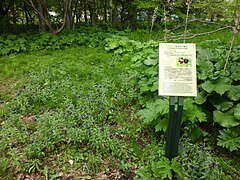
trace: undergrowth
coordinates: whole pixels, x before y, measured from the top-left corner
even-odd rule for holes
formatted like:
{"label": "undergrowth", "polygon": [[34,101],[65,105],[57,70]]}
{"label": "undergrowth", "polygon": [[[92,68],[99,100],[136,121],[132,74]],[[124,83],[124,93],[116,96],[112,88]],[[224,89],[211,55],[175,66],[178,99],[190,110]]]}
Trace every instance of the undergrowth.
{"label": "undergrowth", "polygon": [[[128,38],[124,32],[100,32],[92,29],[90,33],[83,30],[67,32],[55,37],[47,33],[33,35],[1,36],[0,43],[1,87],[0,106],[0,176],[6,179],[11,179],[17,176],[22,177],[26,174],[35,175],[39,178],[51,179],[58,178],[68,178],[99,179],[103,178],[118,179],[173,179],[173,170],[177,179],[222,179],[237,178],[239,174],[236,169],[237,165],[220,157],[214,157],[216,145],[227,149],[221,152],[232,151],[236,157],[239,146],[239,97],[237,93],[239,84],[238,69],[239,46],[234,47],[231,56],[231,60],[226,71],[222,70],[226,57],[228,46],[219,39],[201,41],[198,46],[198,98],[185,98],[182,126],[182,138],[180,146],[179,156],[170,163],[164,156],[165,147],[164,136],[167,125],[169,102],[168,98],[158,97],[157,93],[158,85],[158,42],[153,40],[142,42]],[[209,44],[216,46],[215,51],[210,48]]]}

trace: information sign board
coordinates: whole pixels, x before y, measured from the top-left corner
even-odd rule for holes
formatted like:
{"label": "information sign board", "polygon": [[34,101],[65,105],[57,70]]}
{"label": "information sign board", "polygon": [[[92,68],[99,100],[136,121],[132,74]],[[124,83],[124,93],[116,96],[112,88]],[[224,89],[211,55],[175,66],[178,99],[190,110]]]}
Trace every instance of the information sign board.
{"label": "information sign board", "polygon": [[196,67],[196,44],[168,43],[160,43],[159,46],[159,95],[162,96],[197,96],[197,88]]}

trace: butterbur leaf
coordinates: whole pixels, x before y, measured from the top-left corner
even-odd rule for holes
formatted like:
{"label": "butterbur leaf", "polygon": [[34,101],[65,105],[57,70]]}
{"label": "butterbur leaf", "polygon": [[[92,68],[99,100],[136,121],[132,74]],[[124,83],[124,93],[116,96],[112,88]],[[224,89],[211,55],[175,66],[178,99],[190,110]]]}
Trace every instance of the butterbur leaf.
{"label": "butterbur leaf", "polygon": [[215,91],[221,95],[223,94],[231,88],[231,83],[232,83],[231,79],[224,77],[222,77],[216,80],[215,88]]}
{"label": "butterbur leaf", "polygon": [[215,91],[219,94],[222,95],[231,88],[231,81],[232,83],[231,79],[230,79],[226,77],[221,77],[216,80],[212,81],[206,81],[202,84],[202,88],[209,93],[213,92],[211,91]]}
{"label": "butterbur leaf", "polygon": [[236,101],[240,100],[240,85],[236,86],[230,86],[232,87],[228,90],[227,94],[227,98],[228,96],[231,100]]}
{"label": "butterbur leaf", "polygon": [[150,92],[154,92],[158,90],[158,81],[155,81],[152,86],[150,90],[152,91]]}
{"label": "butterbur leaf", "polygon": [[239,122],[234,116],[233,110],[232,109],[226,112],[222,112],[218,110],[215,110],[213,114],[214,115],[213,118],[214,121],[219,123],[222,126],[228,128],[236,126],[240,124],[240,120]]}
{"label": "butterbur leaf", "polygon": [[207,99],[207,93],[206,93],[202,91],[203,92],[199,92],[197,96],[198,97],[195,97],[194,101],[195,103],[200,105],[204,103]]}
{"label": "butterbur leaf", "polygon": [[239,120],[240,120],[240,102],[234,109],[234,117]]}
{"label": "butterbur leaf", "polygon": [[239,80],[240,80],[240,70],[238,64],[234,65],[233,64],[230,68],[230,72],[231,72],[230,78],[236,81]]}
{"label": "butterbur leaf", "polygon": [[197,58],[198,74],[198,78],[202,80],[206,80],[209,76],[209,74],[212,74],[214,70],[214,66],[212,62],[209,60],[211,59],[215,56],[211,54],[213,54],[210,50],[206,49],[207,50],[203,49],[205,50],[198,50],[199,52]]}
{"label": "butterbur leaf", "polygon": [[223,129],[225,130],[220,130],[220,135],[218,136],[218,140],[217,145],[224,147],[230,150],[231,151],[238,150],[240,147],[240,138],[239,134],[234,131],[233,131],[230,129]]}
{"label": "butterbur leaf", "polygon": [[158,75],[158,71],[156,66],[152,66],[150,67],[144,71],[145,74],[151,77],[154,77]]}
{"label": "butterbur leaf", "polygon": [[202,87],[206,92],[211,93],[213,91],[214,91],[215,86],[214,85],[214,84],[210,82],[212,81],[205,81],[202,85]]}
{"label": "butterbur leaf", "polygon": [[213,104],[218,110],[225,111],[231,108],[232,108],[233,104],[233,102],[231,101],[227,101],[229,100],[225,98],[225,97],[218,94],[217,94],[213,96],[212,96],[210,100],[211,104]]}
{"label": "butterbur leaf", "polygon": [[225,62],[226,61],[219,61],[214,65],[216,69],[216,70],[220,70],[224,68]]}
{"label": "butterbur leaf", "polygon": [[144,64],[149,66],[151,65],[155,65],[159,62],[156,60],[152,59],[148,59],[144,61]]}

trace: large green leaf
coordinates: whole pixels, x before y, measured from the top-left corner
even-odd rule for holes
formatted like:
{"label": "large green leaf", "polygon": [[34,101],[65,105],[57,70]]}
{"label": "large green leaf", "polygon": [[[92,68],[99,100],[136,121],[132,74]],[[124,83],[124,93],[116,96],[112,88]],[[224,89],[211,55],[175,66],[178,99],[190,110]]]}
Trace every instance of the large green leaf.
{"label": "large green leaf", "polygon": [[160,112],[162,115],[167,114],[169,111],[169,100],[166,98],[162,99],[157,99],[155,102],[156,111]]}
{"label": "large green leaf", "polygon": [[223,94],[231,88],[231,86],[232,80],[226,77],[220,77],[220,78],[216,80],[215,89],[215,91],[221,95]]}
{"label": "large green leaf", "polygon": [[178,174],[182,173],[180,171],[180,164],[177,162],[175,158],[170,162],[167,158],[163,157],[160,161],[154,162],[152,162],[152,167],[153,174],[156,180],[157,179],[172,179],[172,171],[176,172]]}
{"label": "large green leaf", "polygon": [[203,92],[199,92],[197,96],[197,97],[194,98],[194,101],[195,103],[200,105],[204,103],[207,99],[207,93],[202,91]]}
{"label": "large green leaf", "polygon": [[204,49],[198,48],[197,60],[198,72],[198,79],[205,80],[212,74],[214,70],[214,66],[211,60],[215,58],[215,52],[214,54],[212,50],[206,48]]}
{"label": "large green leaf", "polygon": [[211,81],[205,81],[202,85],[202,87],[206,92],[211,93],[213,90],[214,92],[215,86]]}
{"label": "large green leaf", "polygon": [[161,120],[160,119],[158,123],[155,127],[155,131],[157,132],[163,130],[165,133],[167,128],[168,123],[168,119],[166,118],[165,118]]}
{"label": "large green leaf", "polygon": [[197,121],[202,122],[206,121],[206,115],[201,109],[201,108],[196,105],[192,99],[188,98],[186,100],[185,98],[184,106],[183,117],[183,121],[185,120],[189,120],[194,123]]}
{"label": "large green leaf", "polygon": [[218,137],[218,141],[217,145],[227,148],[231,151],[238,150],[240,147],[240,138],[239,133],[237,133],[234,131],[230,129],[225,129],[220,131],[220,135]]}
{"label": "large green leaf", "polygon": [[153,59],[148,59],[144,61],[144,64],[149,66],[154,65],[155,65],[159,62],[157,60]]}
{"label": "large green leaf", "polygon": [[142,120],[143,118],[144,123],[150,123],[156,119],[159,115],[159,113],[155,111],[155,108],[146,108],[148,109],[143,109],[138,112],[137,115],[139,115]]}
{"label": "large green leaf", "polygon": [[217,94],[218,95],[211,96],[210,103],[211,101],[211,105],[212,103],[218,110],[225,111],[233,107],[233,102],[231,101],[227,101],[229,100],[224,97],[226,96],[222,96]]}
{"label": "large green leaf", "polygon": [[138,116],[139,114],[140,118],[144,120],[144,123],[150,123],[155,120],[159,117],[161,116],[159,115],[164,115],[168,113],[169,109],[169,103],[168,99],[164,98],[165,99],[156,99],[158,100],[148,102],[145,109],[140,110],[137,114]]}
{"label": "large green leaf", "polygon": [[218,110],[215,110],[213,115],[214,115],[213,119],[214,121],[219,123],[222,126],[227,128],[234,127],[240,124],[240,120],[239,122],[234,116],[234,113],[232,109],[226,112],[222,112]]}
{"label": "large green leaf", "polygon": [[198,79],[205,80],[209,77],[209,75],[213,73],[214,69],[214,67],[213,63],[209,61],[203,60],[198,59],[197,64],[198,62]]}
{"label": "large green leaf", "polygon": [[240,100],[240,85],[236,86],[231,86],[231,87],[227,93],[227,96],[232,100],[236,101]]}
{"label": "large green leaf", "polygon": [[209,93],[213,92],[211,91],[215,91],[219,94],[222,95],[231,88],[231,84],[232,80],[226,77],[221,77],[216,80],[214,81],[206,81],[202,84],[202,88]]}
{"label": "large green leaf", "polygon": [[150,66],[152,67],[148,67],[144,72],[144,74],[145,74],[150,77],[157,77],[158,75],[158,67],[154,66]]}
{"label": "large green leaf", "polygon": [[230,74],[231,72],[230,78],[236,81],[239,80],[240,80],[240,72],[239,65],[234,63],[230,68]]}
{"label": "large green leaf", "polygon": [[234,117],[239,120],[240,120],[240,102],[234,109]]}

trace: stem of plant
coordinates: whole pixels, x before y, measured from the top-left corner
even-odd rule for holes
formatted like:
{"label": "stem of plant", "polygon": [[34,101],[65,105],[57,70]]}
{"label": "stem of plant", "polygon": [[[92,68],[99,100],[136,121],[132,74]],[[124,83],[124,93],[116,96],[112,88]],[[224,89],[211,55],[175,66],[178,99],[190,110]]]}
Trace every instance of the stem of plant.
{"label": "stem of plant", "polygon": [[188,4],[186,17],[185,26],[184,34],[184,38],[183,42],[185,43],[186,39],[186,34],[187,30],[188,20],[189,13],[191,1],[187,1],[189,2],[186,4]]}
{"label": "stem of plant", "polygon": [[165,28],[164,41],[166,44],[167,42],[167,26],[166,19],[167,21],[166,17],[166,13],[165,4],[164,6],[164,18]]}
{"label": "stem of plant", "polygon": [[235,39],[236,34],[234,34],[232,38],[232,39],[230,47],[226,61],[224,68],[224,72],[226,70],[230,56],[230,55],[232,51],[233,46]]}
{"label": "stem of plant", "polygon": [[156,16],[156,15],[158,8],[155,8],[152,18],[152,23],[150,31],[150,37],[153,29],[153,28]]}

